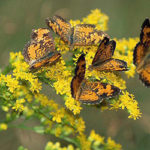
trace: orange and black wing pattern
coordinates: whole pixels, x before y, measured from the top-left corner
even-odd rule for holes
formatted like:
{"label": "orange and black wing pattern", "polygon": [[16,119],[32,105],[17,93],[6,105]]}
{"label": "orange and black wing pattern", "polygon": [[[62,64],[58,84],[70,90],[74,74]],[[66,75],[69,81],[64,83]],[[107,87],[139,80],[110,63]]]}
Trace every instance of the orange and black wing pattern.
{"label": "orange and black wing pattern", "polygon": [[150,19],[146,18],[142,25],[142,31],[141,29],[140,39],[141,43],[142,43],[147,46],[150,46]]}
{"label": "orange and black wing pattern", "polygon": [[75,70],[75,75],[72,80],[71,85],[71,91],[72,97],[76,99],[79,91],[80,90],[80,86],[82,82],[84,79],[86,67],[86,64],[84,54],[82,54],[78,59],[77,64]]}
{"label": "orange and black wing pattern", "polygon": [[87,104],[96,104],[100,103],[105,99],[110,98],[116,96],[120,93],[120,89],[114,86],[109,84],[103,83],[97,81],[95,82],[91,82],[84,79],[86,67],[86,64],[84,54],[82,54],[79,58],[77,62],[77,65],[75,71],[75,75],[72,80],[71,85],[71,91],[72,97],[81,102]]}
{"label": "orange and black wing pattern", "polygon": [[73,45],[76,46],[85,46],[96,45],[101,41],[105,38],[103,37],[110,37],[107,34],[102,31],[99,31],[95,29],[95,25],[89,24],[79,24],[74,27],[73,40]]}
{"label": "orange and black wing pattern", "polygon": [[127,71],[128,70],[127,65],[127,63],[126,62],[122,60],[116,59],[110,58],[112,59],[109,59],[101,63],[98,63],[91,67],[94,69],[98,71]]}
{"label": "orange and black wing pattern", "polygon": [[61,54],[56,51],[55,50],[54,40],[53,39],[51,35],[49,30],[45,28],[40,28],[36,30],[33,30],[31,34],[31,38],[30,42],[27,43],[23,51],[23,54],[25,61],[29,63],[30,67],[30,69],[34,69],[39,68],[44,65],[52,63],[60,58]]}
{"label": "orange and black wing pattern", "polygon": [[120,93],[120,89],[119,88],[112,85],[106,83],[102,83],[98,81],[93,82],[87,81],[83,81],[80,87],[80,93],[78,95],[78,100],[83,103],[86,104],[97,104],[101,103],[104,99],[108,99],[116,96]]}
{"label": "orange and black wing pattern", "polygon": [[136,70],[139,75],[140,80],[146,85],[144,86],[150,87],[150,56],[149,58],[150,54],[150,21],[149,19],[145,19],[145,20],[142,25],[141,29],[140,38],[140,42],[137,43],[134,50],[133,58],[133,62],[136,66]]}
{"label": "orange and black wing pattern", "polygon": [[109,39],[105,37],[101,42],[96,53],[92,62],[92,64],[91,68],[96,70],[99,71],[125,71],[129,70],[127,68],[127,64],[126,62],[122,60],[110,58],[113,56],[116,45],[116,42],[114,40],[110,41],[109,40]]}
{"label": "orange and black wing pattern", "polygon": [[116,42],[114,40],[110,41],[109,40],[106,36],[101,42],[99,45],[99,46],[92,62],[92,66],[93,65],[97,63],[102,62],[109,59],[113,56],[116,45]]}
{"label": "orange and black wing pattern", "polygon": [[147,66],[139,72],[139,79],[143,82],[146,87],[150,87],[150,64]]}
{"label": "orange and black wing pattern", "polygon": [[50,29],[51,28],[57,35],[59,35],[62,40],[68,44],[70,42],[71,30],[71,24],[61,17],[56,15],[51,18],[47,18],[46,20],[46,23]]}

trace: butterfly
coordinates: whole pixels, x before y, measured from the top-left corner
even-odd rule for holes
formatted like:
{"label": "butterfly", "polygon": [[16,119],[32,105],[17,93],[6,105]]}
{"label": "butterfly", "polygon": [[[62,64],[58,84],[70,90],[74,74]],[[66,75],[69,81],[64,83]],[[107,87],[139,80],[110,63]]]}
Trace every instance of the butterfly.
{"label": "butterfly", "polygon": [[135,63],[137,73],[139,74],[139,79],[143,82],[145,86],[149,87],[150,85],[150,21],[147,17],[147,19],[145,19],[142,25],[141,29],[140,38],[140,42],[137,43],[134,49],[133,60],[134,65]]}
{"label": "butterfly", "polygon": [[40,28],[36,30],[34,29],[33,28],[31,35],[31,40],[28,42],[23,50],[23,55],[26,62],[29,63],[30,67],[30,70],[38,69],[39,68],[46,65],[50,65],[56,62],[61,56],[61,54],[56,51],[55,48],[54,41],[52,35],[51,35],[49,30],[45,28]]}
{"label": "butterfly", "polygon": [[61,17],[56,15],[51,18],[47,18],[46,21],[46,23],[50,29],[52,29],[56,34],[60,36],[60,37],[63,41],[71,46],[83,46],[96,45],[105,37],[110,37],[107,34],[102,31],[97,31],[95,25],[89,24],[78,24],[74,27],[71,27],[71,24]]}
{"label": "butterfly", "polygon": [[116,59],[112,58],[116,46],[116,42],[113,40],[109,41],[109,40],[106,36],[101,42],[99,45],[99,46],[92,62],[92,65],[88,68],[90,69],[94,69],[98,71],[125,71],[129,70],[127,68],[127,63],[125,61],[118,59]]}
{"label": "butterfly", "polygon": [[75,75],[72,80],[71,83],[71,91],[72,97],[81,102],[87,104],[97,104],[101,103],[104,99],[109,98],[116,96],[120,93],[120,89],[119,88],[112,85],[106,83],[102,83],[98,81],[94,81],[94,82],[84,79],[85,75],[86,65],[85,59],[85,55],[83,53],[78,59],[77,64],[75,70]]}

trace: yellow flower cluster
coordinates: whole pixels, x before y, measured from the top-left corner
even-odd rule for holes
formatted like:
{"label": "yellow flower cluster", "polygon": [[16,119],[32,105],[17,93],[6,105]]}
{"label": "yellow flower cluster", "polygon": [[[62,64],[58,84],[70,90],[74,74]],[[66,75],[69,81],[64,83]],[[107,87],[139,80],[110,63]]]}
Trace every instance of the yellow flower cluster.
{"label": "yellow flower cluster", "polygon": [[96,10],[92,10],[91,12],[87,17],[83,18],[83,21],[82,22],[84,23],[97,25],[96,26],[98,30],[106,31],[107,30],[108,18],[109,20],[108,16],[103,13],[98,9],[94,9]]}
{"label": "yellow flower cluster", "polygon": [[24,106],[23,103],[25,103],[25,99],[18,99],[20,100],[16,100],[16,102],[14,106],[11,108],[14,109],[17,111],[22,112],[24,110]]}
{"label": "yellow flower cluster", "polygon": [[119,99],[118,101],[114,101],[114,103],[110,105],[113,106],[109,109],[120,109],[118,108],[125,109],[125,108],[129,111],[129,115],[130,114],[128,118],[133,118],[135,120],[139,118],[140,116],[141,118],[141,113],[138,106],[138,103],[135,99],[134,101],[134,97],[133,95],[128,93],[127,91],[123,91],[123,95],[121,95],[120,94]]}
{"label": "yellow flower cluster", "polygon": [[59,142],[56,142],[54,145],[52,142],[48,142],[45,148],[45,150],[79,150],[77,147],[76,149],[71,145],[66,146],[68,147],[62,147],[64,148],[61,147]]}
{"label": "yellow flower cluster", "polygon": [[25,61],[24,63],[23,57],[21,53],[22,52],[17,52],[19,53],[10,53],[10,61],[12,65],[14,68],[13,72],[13,76],[15,76],[17,80],[24,80],[29,82],[30,86],[30,90],[34,93],[34,92],[38,92],[40,91],[42,87],[41,88],[41,83],[39,82],[37,77],[31,73],[28,72],[29,66]]}
{"label": "yellow flower cluster", "polygon": [[116,144],[115,141],[113,141],[110,137],[107,139],[106,148],[106,149],[113,150],[121,150],[122,148],[123,147],[119,144]]}
{"label": "yellow flower cluster", "polygon": [[11,75],[4,76],[6,75],[1,74],[0,77],[0,83],[3,84],[1,83],[6,83],[6,87],[7,86],[9,91],[12,93],[14,93],[16,90],[17,89],[19,88],[19,84],[18,79],[17,81],[14,77],[13,79]]}
{"label": "yellow flower cluster", "polygon": [[[57,94],[63,95],[65,100],[65,104],[67,108],[73,112],[75,114],[79,114],[82,108],[80,105],[80,103],[72,98],[70,88],[71,81],[73,76],[72,72],[74,72],[73,67],[72,69],[72,64],[66,66],[66,62],[68,62],[63,59],[64,56],[65,59],[65,54],[57,64],[56,65],[49,67],[43,67],[42,71],[46,70],[45,74],[47,78],[51,80],[55,80],[52,86],[55,88]],[[75,56],[73,59],[75,66],[77,60],[81,53],[82,52],[86,53],[85,60],[86,58],[86,71],[85,78],[94,78],[103,82],[112,84],[118,87],[122,90],[126,90],[126,84],[125,79],[124,81],[119,73],[117,73],[117,74],[113,72],[99,72],[94,70],[92,71],[88,69],[91,64],[95,54],[97,50],[97,46],[75,46],[72,52],[74,53],[75,51]],[[133,77],[135,72],[135,68],[133,64],[133,50],[135,45],[136,45],[138,38],[130,38],[129,40],[123,39],[119,40],[115,39],[117,43],[115,52],[113,57],[118,58],[127,62],[129,70],[124,73],[129,77]],[[100,10],[97,9],[92,11],[90,15],[89,15],[81,21],[78,20],[76,21],[71,20],[70,22],[74,27],[76,24],[83,23],[87,23],[94,24],[98,27],[104,30],[106,30],[107,26],[108,18],[105,14],[101,13]],[[133,112],[131,117],[129,118],[136,118],[140,117],[140,113],[138,107],[139,106],[135,107],[135,99],[134,101],[129,97],[128,101],[130,101],[130,105],[133,107],[126,107],[128,110],[128,112]],[[63,55],[64,54],[69,51],[69,46],[64,43],[60,38],[55,38],[56,46],[58,51],[61,51]],[[118,103],[114,103],[113,108],[118,107],[114,105]],[[123,91],[123,93],[122,98],[126,97],[125,96]],[[137,111],[134,110],[136,110],[137,107]],[[121,100],[120,103],[122,102]],[[134,114],[135,111],[135,115]]]}
{"label": "yellow flower cluster", "polygon": [[103,146],[106,148],[104,149],[113,150],[122,150],[122,146],[119,144],[115,143],[115,141],[114,141],[109,137],[107,140],[107,142],[104,141],[104,137],[99,136],[101,135],[96,134],[94,130],[92,130],[89,137],[88,138],[89,141],[93,142],[93,146],[96,150],[98,146]]}
{"label": "yellow flower cluster", "polygon": [[139,40],[138,38],[129,38],[128,40],[123,38],[123,39],[118,40],[116,39],[115,38],[116,44],[116,49],[113,57],[116,58],[118,58],[127,62],[129,70],[124,73],[127,74],[128,77],[134,77],[135,71],[135,67],[133,63],[133,52],[134,48]]}
{"label": "yellow flower cluster", "polygon": [[55,80],[54,84],[53,82],[53,86],[55,89],[57,94],[64,95],[65,93],[65,103],[66,107],[72,111],[73,111],[74,114],[79,114],[81,109],[82,109],[79,102],[73,99],[71,95],[71,91],[70,87],[71,79],[72,81],[71,71],[66,67],[65,62],[62,58],[57,64],[56,62],[56,65],[49,67],[43,67],[43,72],[46,68],[46,72],[45,74],[46,78],[50,79],[51,80]]}

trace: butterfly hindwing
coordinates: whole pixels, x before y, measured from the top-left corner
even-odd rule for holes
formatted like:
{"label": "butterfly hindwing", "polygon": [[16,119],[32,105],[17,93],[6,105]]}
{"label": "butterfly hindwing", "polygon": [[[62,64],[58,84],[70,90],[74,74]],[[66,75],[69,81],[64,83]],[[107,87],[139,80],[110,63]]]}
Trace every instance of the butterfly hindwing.
{"label": "butterfly hindwing", "polygon": [[46,23],[48,26],[49,27],[58,35],[59,35],[62,40],[67,43],[71,42],[70,41],[71,31],[71,24],[61,17],[57,15],[53,16],[52,18],[48,18],[46,19]]}
{"label": "butterfly hindwing", "polygon": [[116,59],[110,58],[112,59],[109,59],[101,63],[97,63],[97,64],[93,66],[93,70],[94,69],[98,71],[127,71],[128,70],[127,67],[127,63],[126,62],[122,60]]}
{"label": "butterfly hindwing", "polygon": [[139,73],[139,79],[143,82],[145,86],[150,87],[150,65],[148,66]]}
{"label": "butterfly hindwing", "polygon": [[104,99],[111,98],[118,95],[120,93],[120,89],[112,85],[106,83],[102,83],[97,81],[93,82],[89,81],[84,81],[81,86],[80,93],[78,99],[80,101],[83,103],[88,104],[96,104],[101,103]]}

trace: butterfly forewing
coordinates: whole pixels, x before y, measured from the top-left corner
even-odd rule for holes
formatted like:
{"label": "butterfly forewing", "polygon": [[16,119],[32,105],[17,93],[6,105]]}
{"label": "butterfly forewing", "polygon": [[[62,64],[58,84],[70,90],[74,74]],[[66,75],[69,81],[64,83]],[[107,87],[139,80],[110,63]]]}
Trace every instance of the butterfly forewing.
{"label": "butterfly forewing", "polygon": [[71,31],[71,24],[61,17],[56,15],[51,18],[47,18],[46,21],[46,22],[48,26],[49,27],[58,35],[59,35],[62,40],[67,43],[71,42],[70,41]]}
{"label": "butterfly forewing", "polygon": [[142,25],[142,28],[140,36],[140,41],[144,44],[148,46],[150,46],[150,21],[147,17],[147,20],[146,18]]}
{"label": "butterfly forewing", "polygon": [[74,99],[75,98],[77,97],[80,86],[83,80],[85,75],[86,65],[84,54],[82,54],[78,59],[77,64],[75,70],[75,75],[72,80],[71,85],[71,93]]}
{"label": "butterfly forewing", "polygon": [[92,62],[92,65],[102,62],[111,58],[114,52],[115,46],[116,46],[116,42],[112,40],[113,41],[109,41],[109,40],[106,36],[102,41],[99,46]]}

